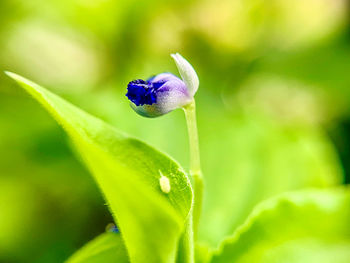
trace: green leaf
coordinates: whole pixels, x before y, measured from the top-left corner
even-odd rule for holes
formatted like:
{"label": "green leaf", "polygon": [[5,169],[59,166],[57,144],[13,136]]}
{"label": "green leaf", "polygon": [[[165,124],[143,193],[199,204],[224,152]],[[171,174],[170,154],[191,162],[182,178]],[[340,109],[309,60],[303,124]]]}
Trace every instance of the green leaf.
{"label": "green leaf", "polygon": [[65,262],[68,263],[114,263],[116,262],[121,263],[125,263],[129,262],[128,255],[122,239],[120,234],[112,233],[104,233],[88,243]]}
{"label": "green leaf", "polygon": [[199,242],[196,243],[195,252],[196,257],[195,259],[195,263],[205,263],[209,262],[209,261],[211,257],[212,252],[210,248],[210,247],[205,244],[203,244]]}
{"label": "green leaf", "polygon": [[350,194],[349,189],[340,188],[331,190],[312,190],[289,193],[264,202],[256,208],[245,223],[236,231],[232,237],[223,242],[221,248],[214,254],[211,263],[232,262],[278,262],[295,263],[308,262],[341,263],[350,262],[350,229],[349,225],[350,211]]}
{"label": "green leaf", "polygon": [[[6,73],[16,81],[51,113],[56,120],[65,130],[73,142],[85,163],[94,176],[106,199],[122,234],[131,262],[173,262],[176,254],[179,238],[182,232],[192,204],[192,190],[188,179],[178,164],[168,157],[142,142],[124,135],[111,126],[79,109],[56,95],[28,80],[13,73]],[[159,182],[161,173],[169,178],[171,188],[169,193],[162,193]]]}

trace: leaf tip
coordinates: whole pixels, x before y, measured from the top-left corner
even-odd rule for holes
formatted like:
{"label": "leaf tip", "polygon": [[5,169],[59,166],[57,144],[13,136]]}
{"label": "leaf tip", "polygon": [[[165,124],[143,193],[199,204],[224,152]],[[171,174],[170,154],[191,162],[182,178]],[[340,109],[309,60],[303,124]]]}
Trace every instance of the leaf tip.
{"label": "leaf tip", "polygon": [[4,73],[11,78],[14,78],[17,74],[14,73],[6,70],[5,69]]}
{"label": "leaf tip", "polygon": [[18,82],[19,82],[23,81],[22,82],[26,79],[17,74],[9,71],[4,71],[5,74],[12,79]]}

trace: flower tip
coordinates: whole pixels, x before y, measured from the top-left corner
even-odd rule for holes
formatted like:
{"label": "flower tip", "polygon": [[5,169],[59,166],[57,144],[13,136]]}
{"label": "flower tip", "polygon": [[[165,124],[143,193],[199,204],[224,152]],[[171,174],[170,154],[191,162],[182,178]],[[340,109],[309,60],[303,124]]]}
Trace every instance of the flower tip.
{"label": "flower tip", "polygon": [[199,84],[199,80],[197,75],[194,69],[190,63],[182,56],[178,53],[174,53],[176,54],[171,54],[171,56],[174,60],[179,72],[189,91],[192,96],[194,96],[198,89]]}
{"label": "flower tip", "polygon": [[180,55],[181,56],[179,53],[174,53],[169,55],[175,60],[179,58],[176,58]]}

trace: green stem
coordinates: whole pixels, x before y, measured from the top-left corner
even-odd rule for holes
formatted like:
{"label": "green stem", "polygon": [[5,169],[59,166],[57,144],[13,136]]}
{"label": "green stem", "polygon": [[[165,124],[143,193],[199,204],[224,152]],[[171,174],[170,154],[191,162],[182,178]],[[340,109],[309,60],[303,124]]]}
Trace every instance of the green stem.
{"label": "green stem", "polygon": [[194,263],[194,250],[193,229],[193,223],[192,214],[190,213],[186,223],[184,232],[180,240],[179,245],[179,251],[177,257],[176,263]]}
{"label": "green stem", "polygon": [[187,123],[189,139],[190,151],[190,174],[192,177],[194,185],[194,195],[193,218],[193,225],[194,239],[197,239],[198,227],[202,208],[203,190],[203,180],[200,165],[200,159],[199,144],[197,127],[195,102],[194,100],[183,108],[185,113]]}

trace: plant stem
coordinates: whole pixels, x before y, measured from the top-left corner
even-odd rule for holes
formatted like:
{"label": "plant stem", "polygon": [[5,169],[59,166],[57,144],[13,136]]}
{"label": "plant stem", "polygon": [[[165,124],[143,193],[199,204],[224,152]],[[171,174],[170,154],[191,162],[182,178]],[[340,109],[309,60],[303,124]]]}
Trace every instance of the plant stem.
{"label": "plant stem", "polygon": [[189,139],[190,153],[190,174],[192,177],[194,185],[194,195],[193,218],[193,227],[194,239],[198,238],[197,237],[199,221],[201,213],[202,208],[203,190],[203,180],[200,165],[200,158],[199,145],[197,125],[196,117],[196,113],[195,100],[194,100],[183,108],[185,113],[187,123]]}
{"label": "plant stem", "polygon": [[182,236],[181,237],[179,244],[179,251],[177,257],[176,263],[194,263],[194,250],[193,229],[193,224],[192,213],[190,213],[186,223],[184,232]]}

